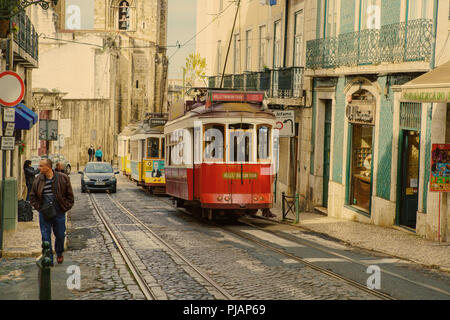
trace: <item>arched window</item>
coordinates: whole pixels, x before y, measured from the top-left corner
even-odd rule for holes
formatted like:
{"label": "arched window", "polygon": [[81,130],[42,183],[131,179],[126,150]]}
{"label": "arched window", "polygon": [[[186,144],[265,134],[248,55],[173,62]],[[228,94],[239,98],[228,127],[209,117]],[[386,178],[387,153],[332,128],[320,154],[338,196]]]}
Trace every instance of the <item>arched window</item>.
{"label": "arched window", "polygon": [[118,23],[118,26],[119,30],[129,30],[130,26],[130,12],[129,3],[125,0],[124,0],[119,3]]}

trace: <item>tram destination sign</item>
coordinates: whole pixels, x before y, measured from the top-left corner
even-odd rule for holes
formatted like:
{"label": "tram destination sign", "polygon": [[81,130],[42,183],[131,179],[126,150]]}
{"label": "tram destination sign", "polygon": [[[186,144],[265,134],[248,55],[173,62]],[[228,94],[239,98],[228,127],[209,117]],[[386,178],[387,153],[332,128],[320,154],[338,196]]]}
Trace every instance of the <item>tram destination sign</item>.
{"label": "tram destination sign", "polygon": [[375,125],[375,104],[373,101],[355,100],[347,105],[346,111],[346,115],[350,123],[354,124],[371,125]]}
{"label": "tram destination sign", "polygon": [[152,118],[154,119],[150,119],[149,123],[151,128],[160,126],[164,126],[167,122],[167,119],[162,119]]}

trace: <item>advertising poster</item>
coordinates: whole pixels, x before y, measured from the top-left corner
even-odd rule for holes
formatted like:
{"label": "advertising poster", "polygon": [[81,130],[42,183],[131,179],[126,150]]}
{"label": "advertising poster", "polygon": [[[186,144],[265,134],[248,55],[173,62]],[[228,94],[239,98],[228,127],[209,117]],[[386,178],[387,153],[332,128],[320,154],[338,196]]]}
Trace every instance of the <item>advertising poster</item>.
{"label": "advertising poster", "polygon": [[432,148],[431,169],[430,187],[430,191],[435,192],[450,192],[450,144],[433,144]]}
{"label": "advertising poster", "polygon": [[145,179],[147,183],[165,183],[164,162],[164,160],[145,160]]}
{"label": "advertising poster", "polygon": [[94,0],[65,0],[65,30],[94,30]]}

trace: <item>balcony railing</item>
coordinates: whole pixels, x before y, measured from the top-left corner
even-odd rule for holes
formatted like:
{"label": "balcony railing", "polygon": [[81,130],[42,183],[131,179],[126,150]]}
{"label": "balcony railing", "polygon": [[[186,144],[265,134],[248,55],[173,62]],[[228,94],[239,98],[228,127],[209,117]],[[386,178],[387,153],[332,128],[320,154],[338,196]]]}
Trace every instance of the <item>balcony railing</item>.
{"label": "balcony railing", "polygon": [[24,12],[20,12],[20,13],[13,17],[11,21],[15,22],[18,27],[18,32],[14,34],[14,40],[18,45],[21,48],[27,53],[34,59],[38,62],[38,35],[35,31],[35,29],[31,22],[29,18]]}
{"label": "balcony railing", "polygon": [[[230,75],[226,75],[224,78],[223,88],[244,91],[265,91],[268,98],[300,98],[303,94],[303,67],[290,67],[274,70],[267,70],[259,72],[249,72],[244,74]],[[211,76],[208,80],[209,88],[220,87],[221,76]]]}
{"label": "balcony railing", "polygon": [[426,19],[419,19],[410,21],[397,23],[383,26],[379,29],[370,29],[354,32],[342,34],[337,37],[333,37],[313,40],[307,42],[307,57],[306,68],[310,69],[333,68],[348,66],[375,65],[383,63],[398,63],[416,61],[427,61],[431,60],[432,50],[433,36],[432,32],[433,24],[432,20]]}

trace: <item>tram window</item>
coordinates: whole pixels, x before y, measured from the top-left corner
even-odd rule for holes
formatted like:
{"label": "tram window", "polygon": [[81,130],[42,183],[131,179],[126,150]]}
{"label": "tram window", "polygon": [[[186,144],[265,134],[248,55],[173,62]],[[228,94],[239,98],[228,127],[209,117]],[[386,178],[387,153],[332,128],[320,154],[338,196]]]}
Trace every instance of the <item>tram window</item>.
{"label": "tram window", "polygon": [[161,138],[161,158],[164,159],[165,157],[165,139],[163,138]]}
{"label": "tram window", "polygon": [[266,125],[260,125],[257,129],[257,156],[258,160],[268,160],[270,157],[270,136],[271,130],[270,126]]}
{"label": "tram window", "polygon": [[225,126],[218,124],[209,124],[204,126],[204,160],[220,161],[224,161],[224,140]]}
{"label": "tram window", "polygon": [[237,124],[229,124],[230,140],[230,161],[235,162],[248,162],[252,161],[252,134],[253,124],[239,123]]}
{"label": "tram window", "polygon": [[131,141],[131,160],[134,161],[138,161],[138,142],[136,139],[135,141]]}
{"label": "tram window", "polygon": [[159,138],[156,138],[152,137],[147,139],[147,157],[152,158],[159,158]]}

